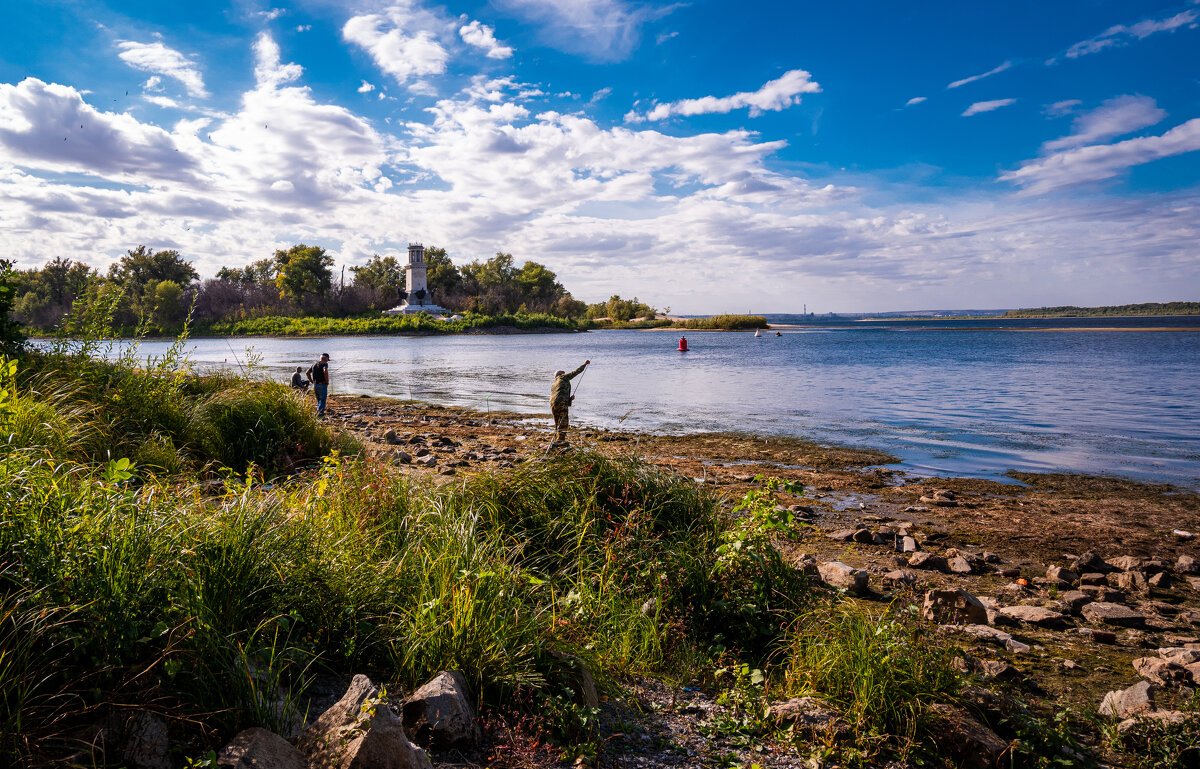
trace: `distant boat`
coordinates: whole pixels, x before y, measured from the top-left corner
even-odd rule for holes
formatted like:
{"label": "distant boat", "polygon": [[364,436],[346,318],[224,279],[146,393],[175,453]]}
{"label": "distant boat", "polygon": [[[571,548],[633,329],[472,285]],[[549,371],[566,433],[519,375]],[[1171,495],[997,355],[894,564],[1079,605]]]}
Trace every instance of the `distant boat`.
{"label": "distant boat", "polygon": [[760,330],[756,329],[755,336],[757,338],[761,337],[761,333]]}

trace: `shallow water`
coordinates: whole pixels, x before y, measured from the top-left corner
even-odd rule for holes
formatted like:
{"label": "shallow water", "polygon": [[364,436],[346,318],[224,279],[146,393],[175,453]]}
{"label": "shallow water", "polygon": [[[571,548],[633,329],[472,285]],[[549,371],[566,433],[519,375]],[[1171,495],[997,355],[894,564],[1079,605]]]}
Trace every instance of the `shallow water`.
{"label": "shallow water", "polygon": [[[199,369],[245,365],[248,345],[268,375],[284,381],[297,365],[306,367],[325,351],[332,355],[331,391],[419,399],[443,404],[545,414],[552,372],[593,361],[578,383],[573,419],[584,424],[668,432],[729,431],[798,436],[883,449],[902,457],[904,469],[918,473],[996,477],[1011,469],[1111,474],[1200,488],[1200,331],[1133,331],[1138,326],[1197,326],[1197,319],[1137,319],[1121,330],[1046,330],[1072,325],[1063,321],[1005,324],[983,321],[822,325],[755,337],[749,333],[692,333],[689,353],[676,353],[677,333],[612,331],[577,334],[428,337],[350,337],[319,339],[202,339],[193,341],[191,357]],[[142,354],[161,354],[166,343],[143,343]],[[1088,318],[1073,327],[1091,329],[1105,322]]]}

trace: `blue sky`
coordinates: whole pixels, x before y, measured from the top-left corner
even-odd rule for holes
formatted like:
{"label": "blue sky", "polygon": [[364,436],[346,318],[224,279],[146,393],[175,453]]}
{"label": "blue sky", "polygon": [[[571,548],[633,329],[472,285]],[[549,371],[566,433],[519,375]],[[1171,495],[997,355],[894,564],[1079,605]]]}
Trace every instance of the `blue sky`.
{"label": "blue sky", "polygon": [[206,277],[300,242],[324,246],[346,267],[417,241],[445,247],[459,264],[503,251],[547,264],[579,298],[595,302],[617,292],[681,312],[824,312],[1200,300],[1200,0],[1078,0],[990,3],[626,2],[622,0],[497,0],[463,3],[387,2],[5,2],[0,42],[0,244],[24,268],[64,255],[103,268],[136,244],[179,249]]}

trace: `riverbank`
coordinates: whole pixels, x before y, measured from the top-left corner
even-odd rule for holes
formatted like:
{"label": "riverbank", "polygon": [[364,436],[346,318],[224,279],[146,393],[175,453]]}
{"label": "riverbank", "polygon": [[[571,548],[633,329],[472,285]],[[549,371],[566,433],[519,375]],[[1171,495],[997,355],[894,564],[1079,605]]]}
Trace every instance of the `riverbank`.
{"label": "riverbank", "polygon": [[[963,649],[967,663],[980,678],[1044,712],[1095,713],[1108,693],[1135,686],[1160,650],[1195,649],[1184,657],[1200,659],[1200,568],[1194,559],[1200,524],[1200,495],[1179,488],[1108,478],[1058,474],[1017,474],[1021,486],[974,479],[926,478],[874,467],[893,459],[880,452],[824,446],[799,440],[719,434],[668,436],[586,429],[572,437],[579,448],[638,455],[657,467],[682,474],[732,500],[758,488],[757,477],[770,476],[802,483],[807,493],[779,500],[805,524],[789,534],[784,550],[787,562],[839,587],[872,612],[898,600],[928,607],[928,591],[964,591],[979,599],[981,618],[969,626],[944,619],[932,625]],[[335,399],[331,419],[354,434],[372,454],[409,472],[446,480],[547,455],[550,419],[349,396]],[[1187,695],[1151,675],[1161,709],[1182,705]],[[1105,755],[1103,731],[1077,722],[1079,739]],[[710,704],[700,704],[687,728],[695,735],[711,719]],[[830,563],[842,563],[862,577],[844,584]],[[1127,766],[1129,759],[1110,754],[1105,760]],[[691,701],[701,698],[675,690],[672,696]],[[1200,679],[1200,667],[1182,674]],[[625,696],[643,691],[637,683]]]}

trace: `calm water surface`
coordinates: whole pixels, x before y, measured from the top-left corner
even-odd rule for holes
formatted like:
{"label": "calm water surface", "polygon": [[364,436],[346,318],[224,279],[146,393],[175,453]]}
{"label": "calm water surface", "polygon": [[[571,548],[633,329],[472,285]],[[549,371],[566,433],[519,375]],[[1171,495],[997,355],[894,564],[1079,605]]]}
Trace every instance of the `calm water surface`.
{"label": "calm water surface", "polygon": [[[306,367],[325,351],[332,355],[331,391],[417,399],[446,404],[548,415],[547,397],[554,370],[594,361],[580,380],[573,418],[585,424],[667,432],[730,431],[793,436],[881,448],[902,457],[905,471],[995,477],[1011,469],[1113,474],[1200,489],[1200,331],[1046,330],[1068,324],[1057,321],[1021,325],[953,321],[915,324],[861,324],[798,329],[756,338],[750,333],[693,333],[688,354],[676,353],[676,333],[613,331],[578,334],[432,337],[349,337],[318,339],[202,339],[193,341],[191,356],[198,368],[236,367],[246,362],[248,346],[269,375],[283,381],[297,365]],[[1137,325],[1197,326],[1197,320],[1155,319]],[[166,343],[144,343],[142,353],[160,354]],[[1100,323],[1089,319],[1074,326],[1095,327]]]}

